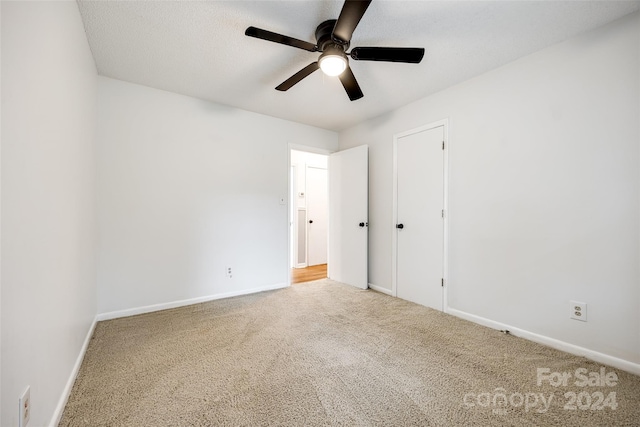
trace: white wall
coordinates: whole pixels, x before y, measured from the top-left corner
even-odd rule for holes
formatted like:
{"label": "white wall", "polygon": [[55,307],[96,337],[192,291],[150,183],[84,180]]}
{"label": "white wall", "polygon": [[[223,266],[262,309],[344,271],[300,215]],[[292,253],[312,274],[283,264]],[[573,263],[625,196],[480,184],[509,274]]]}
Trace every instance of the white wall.
{"label": "white wall", "polygon": [[[1,258],[2,260],[1,249],[2,243],[1,234],[1,208],[2,204],[1,189],[2,187],[1,182],[2,170],[1,166],[2,138],[2,106],[0,101],[0,413],[2,406],[2,336],[2,285]],[[1,52],[2,40],[2,32],[1,28],[2,18],[2,8],[0,3],[0,100],[2,100],[1,80],[2,58]],[[2,422],[2,418],[0,414],[0,423]]]}
{"label": "white wall", "polygon": [[[445,118],[450,119],[450,185],[449,189],[450,251],[448,294],[451,308],[640,364],[640,197],[640,129],[638,123],[640,111],[640,16],[636,13],[612,24],[556,45],[395,111],[340,133],[340,149],[369,143],[370,173],[370,283],[391,289],[392,185],[392,135]],[[569,299],[588,302],[588,323],[569,319]]]}
{"label": "white wall", "polygon": [[2,351],[1,357],[2,383],[1,426],[18,426],[18,397],[30,384],[32,407],[30,426],[43,426],[50,422],[96,313],[95,270],[94,130],[95,126],[96,71],[76,2],[12,2],[2,1],[2,162],[1,166],[2,224],[2,278]]}
{"label": "white wall", "polygon": [[[306,208],[306,167],[308,166],[327,169],[328,165],[328,156],[326,155],[316,153],[293,150],[291,152],[291,165],[296,167],[296,192],[294,205],[301,208]],[[304,193],[304,197],[300,197],[299,193]]]}
{"label": "white wall", "polygon": [[[337,149],[336,133],[141,86],[99,77],[98,148],[98,205],[99,221],[98,312],[103,313],[214,295],[241,292],[252,289],[286,284],[288,272],[288,207],[279,203],[281,197],[288,198],[289,143],[303,144],[329,150]],[[233,270],[233,279],[226,278],[225,269],[230,266]]]}
{"label": "white wall", "polygon": [[[2,406],[2,335],[2,282],[1,261],[2,257],[1,252],[2,241],[1,236],[1,212],[2,200],[1,193],[2,186],[1,182],[2,170],[1,166],[2,138],[2,106],[0,101],[0,413]],[[1,28],[2,18],[2,8],[0,3],[0,100],[2,100],[1,80],[2,58],[1,52],[2,40],[2,32]],[[0,423],[2,422],[2,418],[0,414]]]}

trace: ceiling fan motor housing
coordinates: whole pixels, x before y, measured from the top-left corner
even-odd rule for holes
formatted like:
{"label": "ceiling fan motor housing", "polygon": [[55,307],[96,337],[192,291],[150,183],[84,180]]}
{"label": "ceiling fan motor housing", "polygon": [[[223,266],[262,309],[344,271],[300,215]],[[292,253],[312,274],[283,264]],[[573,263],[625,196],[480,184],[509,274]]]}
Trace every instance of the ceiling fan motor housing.
{"label": "ceiling fan motor housing", "polygon": [[337,21],[338,20],[333,19],[322,22],[316,29],[315,33],[317,44],[318,51],[323,52],[331,47],[340,49],[344,53],[348,49],[350,42],[342,43],[332,37],[333,30]]}

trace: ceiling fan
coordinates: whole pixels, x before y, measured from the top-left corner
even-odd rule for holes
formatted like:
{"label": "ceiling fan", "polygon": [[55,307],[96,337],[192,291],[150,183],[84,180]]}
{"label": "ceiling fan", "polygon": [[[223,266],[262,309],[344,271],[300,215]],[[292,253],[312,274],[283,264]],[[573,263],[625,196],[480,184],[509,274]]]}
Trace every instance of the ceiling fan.
{"label": "ceiling fan", "polygon": [[351,101],[362,98],[363,94],[357,81],[348,64],[348,57],[354,60],[395,62],[410,63],[420,63],[424,55],[425,48],[382,47],[356,47],[347,52],[354,31],[372,0],[346,0],[337,20],[328,20],[321,23],[316,29],[315,34],[317,43],[315,44],[251,26],[246,29],[245,35],[298,48],[311,52],[321,52],[317,61],[310,64],[276,87],[280,91],[286,91],[319,68],[326,74],[330,76],[338,76],[345,90]]}

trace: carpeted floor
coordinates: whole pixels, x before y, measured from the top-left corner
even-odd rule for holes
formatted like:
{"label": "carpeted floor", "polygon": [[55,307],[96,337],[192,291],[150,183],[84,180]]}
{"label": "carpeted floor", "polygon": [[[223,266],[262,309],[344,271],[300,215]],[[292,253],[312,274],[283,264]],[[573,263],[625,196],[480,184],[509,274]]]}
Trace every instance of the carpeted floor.
{"label": "carpeted floor", "polygon": [[[293,286],[285,289],[205,303],[181,308],[98,323],[61,421],[60,426],[328,426],[528,426],[534,425],[581,426],[640,426],[640,377],[502,333],[414,304],[371,291],[364,291],[326,280]],[[582,387],[574,385],[581,377],[583,367],[593,383]],[[563,372],[571,375],[565,384],[551,385]],[[541,383],[537,384],[537,368],[548,368]]]}

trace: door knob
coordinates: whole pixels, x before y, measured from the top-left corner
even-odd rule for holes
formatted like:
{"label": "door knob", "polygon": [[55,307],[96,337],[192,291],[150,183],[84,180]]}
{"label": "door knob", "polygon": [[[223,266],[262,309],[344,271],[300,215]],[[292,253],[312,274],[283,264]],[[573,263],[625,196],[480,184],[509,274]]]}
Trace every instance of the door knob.
{"label": "door knob", "polygon": [[360,222],[359,225],[359,227],[363,228],[365,225],[365,223],[364,222]]}
{"label": "door knob", "polygon": [[402,224],[398,224],[397,223],[396,228],[401,229],[405,228],[404,227],[404,225]]}
{"label": "door knob", "polygon": [[309,220],[309,223],[312,224],[313,222],[313,220]]}

